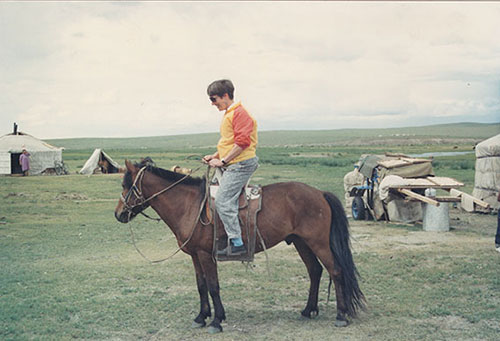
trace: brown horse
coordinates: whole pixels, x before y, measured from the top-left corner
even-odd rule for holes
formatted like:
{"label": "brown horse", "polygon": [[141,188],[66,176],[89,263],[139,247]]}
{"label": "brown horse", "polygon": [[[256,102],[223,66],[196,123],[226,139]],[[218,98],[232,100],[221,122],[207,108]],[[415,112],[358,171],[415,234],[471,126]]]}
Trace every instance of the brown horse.
{"label": "brown horse", "polygon": [[[257,218],[258,227],[266,248],[272,247],[284,240],[289,244],[293,243],[306,266],[310,279],[309,297],[305,308],[300,314],[309,318],[318,314],[318,293],[323,264],[335,286],[337,307],[336,326],[346,326],[348,322],[347,316],[355,317],[358,310],[364,308],[364,297],[358,285],[358,274],[352,258],[347,218],[341,203],[333,194],[319,190],[299,182],[288,182],[268,185],[262,188],[262,208]],[[222,332],[221,323],[226,317],[219,293],[219,286],[216,261],[213,256],[214,226],[204,226],[200,220],[200,216],[205,198],[206,179],[187,176],[145,164],[133,164],[126,160],[127,171],[124,177],[122,196],[115,211],[115,218],[125,224],[150,205],[174,233],[182,251],[190,255],[196,272],[196,279],[201,305],[200,312],[193,322],[192,327],[204,327],[206,318],[211,317],[210,294],[214,307],[214,318],[209,326],[209,333]],[[257,242],[255,252],[263,252],[263,247]]]}

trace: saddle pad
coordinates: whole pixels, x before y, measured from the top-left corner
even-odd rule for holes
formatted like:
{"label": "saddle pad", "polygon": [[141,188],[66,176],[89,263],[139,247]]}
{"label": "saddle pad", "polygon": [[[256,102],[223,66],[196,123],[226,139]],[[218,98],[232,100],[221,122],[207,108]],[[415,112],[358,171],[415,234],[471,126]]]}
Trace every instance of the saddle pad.
{"label": "saddle pad", "polygon": [[[245,192],[247,200],[252,200],[257,199],[259,198],[261,194],[260,187],[258,186],[252,186],[250,185],[245,187]],[[215,199],[217,191],[218,191],[219,185],[210,185],[210,198]]]}

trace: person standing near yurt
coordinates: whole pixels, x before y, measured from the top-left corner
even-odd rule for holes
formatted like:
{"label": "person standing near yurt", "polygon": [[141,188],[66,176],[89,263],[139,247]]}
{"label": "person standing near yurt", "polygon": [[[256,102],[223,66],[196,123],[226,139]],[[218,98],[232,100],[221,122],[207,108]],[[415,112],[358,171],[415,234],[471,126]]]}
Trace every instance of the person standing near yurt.
{"label": "person standing near yurt", "polygon": [[26,149],[23,149],[19,159],[23,174],[23,176],[27,176],[29,175],[30,165],[30,158],[29,160],[30,155],[27,151]]}

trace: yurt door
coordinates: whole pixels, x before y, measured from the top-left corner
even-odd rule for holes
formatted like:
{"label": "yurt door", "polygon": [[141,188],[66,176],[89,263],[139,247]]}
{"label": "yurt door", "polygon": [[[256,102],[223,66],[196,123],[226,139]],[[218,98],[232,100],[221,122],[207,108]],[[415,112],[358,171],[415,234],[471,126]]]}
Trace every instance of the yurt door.
{"label": "yurt door", "polygon": [[22,169],[19,161],[21,153],[13,153],[11,154],[10,155],[11,173],[12,174],[23,174]]}

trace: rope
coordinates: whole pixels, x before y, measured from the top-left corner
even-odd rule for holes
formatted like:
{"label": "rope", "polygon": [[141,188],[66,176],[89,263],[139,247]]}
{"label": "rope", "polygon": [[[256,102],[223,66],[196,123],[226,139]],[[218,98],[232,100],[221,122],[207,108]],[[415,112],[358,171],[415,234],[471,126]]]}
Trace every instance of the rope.
{"label": "rope", "polygon": [[154,194],[150,197],[144,200],[144,201],[142,204],[142,205],[164,193],[183,181],[192,174],[199,170],[204,165],[201,165],[194,170],[187,174],[183,177],[177,181],[173,183],[169,186],[158,192]]}
{"label": "rope", "polygon": [[160,218],[154,218],[150,216],[145,213],[143,212],[145,211],[141,211],[140,214],[151,220],[158,222],[162,221],[162,219]]}
{"label": "rope", "polygon": [[[205,203],[207,199],[208,201],[208,209],[212,211],[212,203],[210,199],[210,175],[211,167],[209,166],[208,165],[205,177],[206,181],[205,186]],[[203,226],[208,226],[214,218],[214,214],[212,214],[212,219],[209,218],[207,213],[208,222],[207,220],[205,223],[200,215],[200,222],[201,222]]]}
{"label": "rope", "polygon": [[266,267],[268,274],[269,277],[271,277],[271,275],[269,263],[269,259],[266,246],[263,238],[258,228],[256,226],[256,230],[262,245],[263,249],[266,259]]}
{"label": "rope", "polygon": [[[129,223],[129,231],[130,229],[133,244],[137,252],[146,260],[153,264],[160,263],[165,261],[171,258],[184,248],[189,242],[194,234],[198,221],[201,221],[201,215],[206,201],[209,194],[208,192],[205,192],[204,198],[202,200],[199,211],[195,220],[194,225],[187,239],[177,250],[167,257],[157,260],[152,260],[143,254],[137,246],[134,231]],[[165,192],[184,180],[190,175],[200,169],[204,165],[202,165],[182,178],[171,185],[142,202],[141,205],[150,200]],[[158,221],[161,221],[161,219],[152,218],[145,214],[146,213],[140,212],[145,216],[150,219]],[[144,171],[145,167],[139,171]]]}
{"label": "rope", "polygon": [[137,246],[136,244],[135,235],[131,226],[130,224],[129,227],[131,233],[133,244],[137,252],[146,260],[153,264],[160,263],[165,261],[171,258],[184,248],[189,242],[194,234],[194,230],[195,231],[202,212],[204,207],[204,205],[207,197],[206,194],[204,198],[202,201],[197,217],[196,217],[194,225],[188,237],[185,241],[181,246],[177,248],[177,250],[170,255],[164,258],[156,260],[152,260],[143,254]]}

